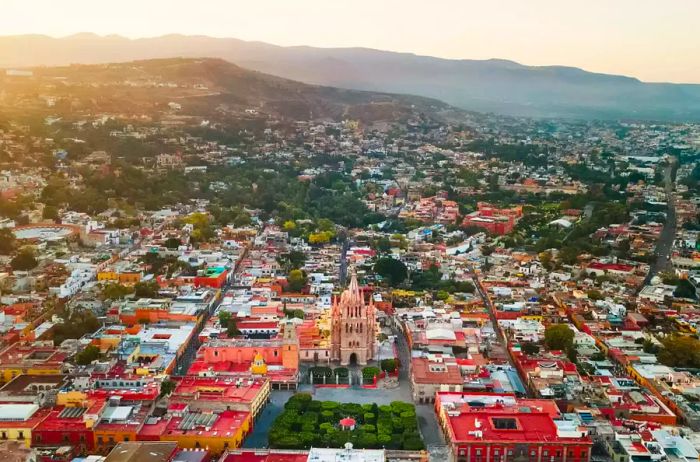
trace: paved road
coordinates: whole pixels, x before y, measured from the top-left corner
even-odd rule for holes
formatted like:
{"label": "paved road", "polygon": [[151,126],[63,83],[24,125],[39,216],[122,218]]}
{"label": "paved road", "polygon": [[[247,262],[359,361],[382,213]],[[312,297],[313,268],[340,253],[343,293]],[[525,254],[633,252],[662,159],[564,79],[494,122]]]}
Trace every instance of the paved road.
{"label": "paved road", "polygon": [[269,445],[268,438],[269,429],[276,418],[284,409],[284,405],[294,392],[290,391],[280,391],[276,390],[271,393],[270,401],[256,419],[253,430],[246,438],[243,444],[243,448],[265,448]]}
{"label": "paved road", "polygon": [[[178,359],[174,371],[174,375],[185,375],[192,363],[201,344],[199,339],[199,335],[209,319],[219,306],[227,290],[231,287],[230,281],[220,289],[220,295],[210,310],[205,313],[203,317],[197,325],[193,334],[190,342],[186,348],[184,354]],[[247,255],[247,249],[245,249],[243,255],[239,258],[232,275],[229,280],[232,281],[234,276],[242,270],[238,263],[244,260]]]}
{"label": "paved road", "polygon": [[[489,315],[491,323],[496,334],[499,344],[504,348],[506,357],[511,367],[516,371],[515,365],[508,351],[508,343],[502,330],[499,326],[496,316],[494,307],[489,296],[488,295],[477,274],[471,267],[469,270],[471,274],[474,285],[477,291],[481,297]],[[525,386],[528,397],[532,397],[529,389]]]}
{"label": "paved road", "polygon": [[644,281],[643,285],[647,285],[656,274],[669,268],[672,248],[676,233],[677,221],[675,206],[674,192],[675,184],[672,175],[675,159],[666,167],[664,174],[665,191],[667,204],[667,214],[666,221],[657,242],[654,254],[656,258],[650,265],[650,269]]}

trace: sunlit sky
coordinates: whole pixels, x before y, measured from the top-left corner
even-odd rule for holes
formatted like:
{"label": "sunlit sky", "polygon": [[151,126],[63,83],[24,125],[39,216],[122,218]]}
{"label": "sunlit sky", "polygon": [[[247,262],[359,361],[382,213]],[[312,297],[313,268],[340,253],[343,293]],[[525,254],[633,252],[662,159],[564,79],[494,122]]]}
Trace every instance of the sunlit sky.
{"label": "sunlit sky", "polygon": [[256,40],[282,45],[306,45],[328,47],[358,46],[452,58],[486,59],[491,58],[511,59],[529,65],[571,65],[593,71],[629,75],[647,81],[700,82],[700,0],[311,0],[1,0],[0,5],[0,35],[36,33],[60,37],[80,32],[123,35],[131,38],[155,36],[171,33],[195,34]]}

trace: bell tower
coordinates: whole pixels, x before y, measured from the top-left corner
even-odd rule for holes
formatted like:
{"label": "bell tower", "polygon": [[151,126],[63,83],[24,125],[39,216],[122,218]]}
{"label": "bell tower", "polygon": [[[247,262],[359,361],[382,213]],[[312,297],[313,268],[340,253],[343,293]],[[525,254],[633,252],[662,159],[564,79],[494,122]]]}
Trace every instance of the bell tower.
{"label": "bell tower", "polygon": [[367,305],[358,284],[356,273],[353,270],[349,287],[341,294],[340,299],[334,298],[332,310],[332,346],[331,359],[345,365],[355,363],[361,365],[365,365],[374,358],[376,337],[376,315],[374,306],[372,301]]}

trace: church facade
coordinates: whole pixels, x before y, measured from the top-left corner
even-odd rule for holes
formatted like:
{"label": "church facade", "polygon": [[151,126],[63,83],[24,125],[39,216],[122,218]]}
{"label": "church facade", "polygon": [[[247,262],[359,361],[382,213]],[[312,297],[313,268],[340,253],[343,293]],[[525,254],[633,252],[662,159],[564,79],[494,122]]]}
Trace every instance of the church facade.
{"label": "church facade", "polygon": [[374,359],[376,346],[376,317],[375,308],[371,299],[369,304],[365,303],[364,297],[358,285],[356,275],[353,273],[349,287],[341,294],[340,299],[336,297],[333,302],[332,311],[331,359],[338,362],[342,365],[356,364],[365,366],[370,360]]}

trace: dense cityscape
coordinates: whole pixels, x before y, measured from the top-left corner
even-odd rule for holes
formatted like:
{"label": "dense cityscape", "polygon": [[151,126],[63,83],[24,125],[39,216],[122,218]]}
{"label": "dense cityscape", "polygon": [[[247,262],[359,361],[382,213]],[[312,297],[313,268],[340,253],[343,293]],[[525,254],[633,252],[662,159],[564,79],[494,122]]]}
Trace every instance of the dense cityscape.
{"label": "dense cityscape", "polygon": [[333,461],[595,462],[697,461],[700,454],[700,301],[700,125],[695,123],[530,118],[467,112],[430,99],[304,86],[261,76],[216,59],[166,59],[117,64],[3,70],[0,82],[0,452],[6,460],[113,462],[272,462]]}

